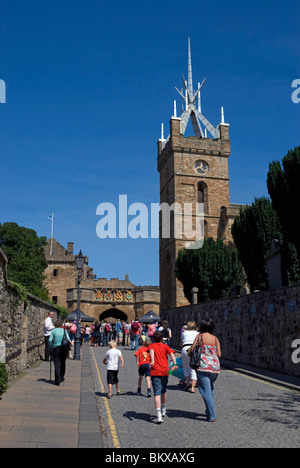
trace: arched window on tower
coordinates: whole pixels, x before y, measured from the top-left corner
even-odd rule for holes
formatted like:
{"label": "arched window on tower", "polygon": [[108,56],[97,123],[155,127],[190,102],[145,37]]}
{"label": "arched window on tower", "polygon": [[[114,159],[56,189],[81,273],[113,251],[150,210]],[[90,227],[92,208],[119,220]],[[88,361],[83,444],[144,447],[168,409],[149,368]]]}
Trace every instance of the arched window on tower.
{"label": "arched window on tower", "polygon": [[202,181],[198,183],[197,188],[198,186],[197,195],[197,199],[198,203],[203,203],[204,205],[204,214],[209,214],[208,194],[208,190],[207,186],[205,182]]}

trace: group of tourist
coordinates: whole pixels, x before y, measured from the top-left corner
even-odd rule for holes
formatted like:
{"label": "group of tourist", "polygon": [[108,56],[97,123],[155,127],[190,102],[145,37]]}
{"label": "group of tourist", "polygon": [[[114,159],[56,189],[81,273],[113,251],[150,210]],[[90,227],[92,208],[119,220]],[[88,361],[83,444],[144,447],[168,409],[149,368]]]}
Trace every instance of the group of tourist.
{"label": "group of tourist", "polygon": [[[151,397],[151,382],[153,389],[155,406],[158,424],[162,423],[166,412],[167,389],[169,370],[169,356],[173,364],[172,370],[177,370],[177,362],[175,358],[175,350],[170,349],[171,332],[167,322],[144,325],[135,320],[129,324],[118,320],[113,328],[107,320],[102,323],[95,321],[91,328],[87,326],[83,330],[85,342],[93,338],[93,346],[110,346],[103,361],[107,368],[108,399],[112,398],[112,386],[116,385],[117,395],[122,393],[118,379],[119,363],[123,368],[125,364],[121,351],[117,347],[125,343],[123,335],[130,335],[131,349],[135,351],[135,355],[138,368],[138,382],[137,395],[141,395],[142,380],[144,375],[147,383],[147,395]],[[211,422],[215,422],[216,416],[214,402],[214,384],[220,372],[220,364],[221,350],[219,340],[213,333],[215,327],[212,319],[206,319],[201,321],[199,332],[196,323],[191,321],[185,324],[181,330],[181,356],[185,379],[184,384],[187,391],[194,393],[197,385],[205,403],[207,420]],[[53,313],[50,312],[44,324],[45,348],[45,360],[49,359],[51,348],[55,371],[55,386],[64,381],[65,369],[65,363],[69,353],[62,344],[64,338],[72,344],[76,331],[73,323],[67,330],[62,321],[57,319],[54,326],[52,322]],[[201,349],[201,361],[199,367],[192,369],[190,365],[190,354],[197,344]]]}
{"label": "group of tourist", "polygon": [[121,321],[119,318],[115,324],[107,320],[99,321],[95,321],[91,327],[88,325],[81,330],[82,341],[90,342],[92,346],[98,347],[99,346],[108,346],[109,341],[116,340],[117,345],[130,346],[132,350],[137,350],[139,345],[140,345],[148,338],[152,339],[154,332],[157,330],[163,331],[164,337],[164,342],[170,344],[170,342],[172,335],[167,321],[146,323],[141,323],[137,320],[127,321]]}
{"label": "group of tourist", "polygon": [[[163,418],[166,414],[167,389],[169,366],[169,362],[168,357],[170,357],[176,370],[177,366],[175,356],[175,351],[171,349],[167,343],[163,344],[163,332],[157,330],[152,334],[152,339],[147,338],[142,347],[135,352],[136,360],[138,367],[138,384],[137,395],[141,395],[141,388],[143,376],[145,376],[147,383],[147,395],[151,398],[151,392],[150,377],[152,383],[157,420],[158,425],[163,422]],[[107,352],[103,362],[107,367],[108,400],[112,397],[112,388],[115,383],[118,396],[122,393],[119,383],[118,373],[119,369],[119,360],[121,363],[121,367],[124,367],[124,361],[121,350],[117,349],[116,341],[112,341],[108,343],[110,348]]]}

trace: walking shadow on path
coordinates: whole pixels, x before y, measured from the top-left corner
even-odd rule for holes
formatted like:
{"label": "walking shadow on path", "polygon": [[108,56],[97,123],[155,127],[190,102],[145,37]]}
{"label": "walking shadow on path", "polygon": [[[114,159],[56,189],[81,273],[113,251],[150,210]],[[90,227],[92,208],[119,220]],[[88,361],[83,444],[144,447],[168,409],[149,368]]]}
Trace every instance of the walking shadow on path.
{"label": "walking shadow on path", "polygon": [[[168,418],[173,419],[181,418],[201,421],[206,421],[206,415],[202,415],[198,413],[187,411],[175,409],[167,409],[166,421]],[[157,417],[152,414],[138,412],[136,411],[127,411],[122,415],[131,421],[136,420],[136,419],[148,422],[156,422]]]}
{"label": "walking shadow on path", "polygon": [[140,420],[148,422],[152,422],[156,420],[156,418],[154,415],[147,413],[142,413],[134,411],[128,411],[124,413],[123,416],[131,421],[136,420]]}
{"label": "walking shadow on path", "polygon": [[173,409],[169,408],[171,409],[167,409],[167,417],[170,418],[181,418],[195,420],[202,421],[206,421],[206,415],[193,412],[179,409]]}

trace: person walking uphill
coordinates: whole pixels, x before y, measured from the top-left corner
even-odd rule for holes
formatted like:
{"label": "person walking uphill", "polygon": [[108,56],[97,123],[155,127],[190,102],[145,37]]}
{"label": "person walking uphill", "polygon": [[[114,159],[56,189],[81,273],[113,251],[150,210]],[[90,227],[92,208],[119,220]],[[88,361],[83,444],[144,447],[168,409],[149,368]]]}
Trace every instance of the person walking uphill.
{"label": "person walking uphill", "polygon": [[50,357],[50,353],[49,340],[51,332],[54,328],[53,322],[52,321],[54,314],[54,312],[49,312],[47,317],[44,322],[44,327],[43,332],[45,347],[45,361],[49,361]]}
{"label": "person walking uphill", "polygon": [[64,381],[66,366],[66,361],[69,351],[69,349],[61,345],[65,334],[68,341],[71,346],[71,341],[67,331],[63,327],[63,323],[60,319],[55,322],[55,328],[51,332],[49,340],[49,345],[52,350],[52,353],[55,371],[55,385],[58,386]]}
{"label": "person walking uphill", "polygon": [[196,323],[193,321],[189,321],[186,326],[181,335],[181,340],[180,344],[181,348],[181,355],[184,375],[186,380],[186,390],[188,390],[192,393],[195,393],[195,389],[197,382],[197,377],[196,370],[190,368],[190,357],[188,353],[189,348],[193,345],[195,339],[198,334],[197,327]]}
{"label": "person walking uphill", "polygon": [[117,345],[120,345],[122,340],[122,325],[120,319],[118,319],[115,326],[116,338]]}
{"label": "person walking uphill", "polygon": [[149,346],[151,343],[151,339],[146,339],[144,345],[134,354],[136,358],[136,362],[138,366],[138,373],[139,377],[138,380],[138,384],[137,395],[141,395],[141,390],[143,377],[144,374],[146,379],[147,385],[147,396],[151,398],[151,389],[150,366],[150,357]]}
{"label": "person walking uphill", "polygon": [[163,335],[160,331],[156,331],[153,336],[154,343],[150,344],[148,348],[150,349],[150,372],[154,395],[154,400],[157,418],[157,423],[159,424],[163,422],[163,418],[166,414],[167,388],[169,367],[168,356],[169,354],[174,365],[174,370],[179,369],[176,363],[175,352],[167,344],[163,344]]}
{"label": "person walking uphill", "polygon": [[131,344],[131,350],[133,350],[137,351],[138,349],[139,340],[141,328],[141,324],[139,323],[137,319],[132,323],[130,332]]}
{"label": "person walking uphill", "polygon": [[204,401],[206,409],[207,421],[212,422],[216,421],[216,414],[214,402],[214,384],[217,379],[220,372],[220,364],[219,359],[221,356],[221,349],[219,341],[216,336],[212,335],[215,328],[215,326],[212,320],[208,318],[202,321],[200,325],[200,332],[194,340],[193,346],[194,348],[197,344],[201,345],[201,365],[196,369],[197,375],[198,387]]}
{"label": "person walking uphill", "polygon": [[108,343],[110,349],[107,352],[103,362],[107,367],[107,375],[108,393],[107,397],[109,400],[112,396],[112,388],[114,384],[116,385],[117,395],[121,395],[122,391],[119,385],[118,373],[119,369],[119,359],[121,362],[121,367],[124,368],[124,360],[121,351],[117,349],[117,342],[113,340]]}

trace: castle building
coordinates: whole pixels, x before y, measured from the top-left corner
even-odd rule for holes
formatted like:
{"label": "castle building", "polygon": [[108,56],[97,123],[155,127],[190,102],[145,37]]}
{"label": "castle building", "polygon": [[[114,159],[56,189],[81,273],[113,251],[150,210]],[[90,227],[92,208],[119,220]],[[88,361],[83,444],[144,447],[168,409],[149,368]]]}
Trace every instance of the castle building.
{"label": "castle building", "polygon": [[[227,243],[233,243],[231,232],[232,223],[243,205],[230,203],[228,160],[230,156],[229,124],[225,122],[224,111],[222,106],[220,122],[215,128],[202,113],[201,92],[205,80],[194,90],[193,86],[190,38],[188,44],[188,81],[183,77],[184,88],[180,91],[176,88],[182,99],[182,112],[180,117],[177,116],[176,100],[174,103],[174,111],[169,123],[170,127],[169,137],[165,138],[163,124],[158,146],[157,168],[160,175],[160,205],[168,206],[168,223],[161,210],[159,228],[160,232],[159,253],[160,286],[136,286],[129,279],[127,274],[124,280],[116,278],[111,279],[101,278],[97,279],[86,261],[81,282],[81,308],[84,313],[97,319],[112,318],[131,319],[140,317],[151,310],[158,315],[160,311],[171,309],[189,304],[184,295],[183,286],[175,277],[175,264],[179,249],[190,248],[196,240],[179,227],[186,223],[182,216],[187,205],[192,207],[188,215],[192,232],[196,232],[199,221],[197,206],[202,206],[201,227],[201,238],[223,239]],[[45,272],[47,278],[46,282],[51,299],[58,304],[67,307],[72,313],[77,307],[77,274],[73,249],[73,243],[68,243],[67,250],[52,238],[45,248],[48,266]],[[192,125],[194,135],[185,136],[190,120]]]}
{"label": "castle building", "polygon": [[[202,221],[202,236],[224,239],[227,243],[233,243],[231,232],[231,226],[242,205],[230,204],[228,160],[230,155],[229,124],[224,121],[224,111],[221,107],[221,121],[217,127],[213,126],[202,113],[201,104],[201,90],[205,81],[199,83],[196,92],[193,88],[191,50],[189,38],[188,43],[188,81],[183,78],[184,90],[180,91],[176,88],[182,99],[183,109],[181,116],[177,117],[176,101],[174,101],[174,113],[170,120],[170,133],[168,137],[164,138],[163,124],[161,137],[158,142],[158,149],[157,168],[160,175],[160,203],[166,203],[171,207],[174,203],[181,207],[180,217],[184,210],[184,204],[202,204],[204,215],[204,222]],[[189,304],[184,295],[182,284],[176,279],[174,271],[178,251],[191,245],[191,240],[182,235],[176,233],[177,218],[175,209],[170,215],[170,236],[162,236],[163,222],[160,218],[160,237],[159,256],[161,300],[161,311]],[[185,133],[190,119],[192,124],[194,135],[185,137]],[[199,222],[195,210],[191,213],[193,226]]]}
{"label": "castle building", "polygon": [[[116,278],[97,278],[92,269],[88,264],[89,260],[86,256],[86,262],[84,265],[80,288],[81,293],[80,309],[84,314],[97,320],[109,319],[114,321],[119,318],[120,320],[129,321],[142,316],[151,310],[159,316],[160,302],[160,289],[156,286],[137,286],[130,281],[127,274],[123,280]],[[77,309],[77,280],[78,276],[75,261],[75,256],[73,252],[73,243],[69,242],[66,248],[59,244],[56,239],[50,238],[44,248],[48,265],[45,271],[46,278],[45,282],[49,292],[50,299],[57,304],[65,307],[71,312]]]}

